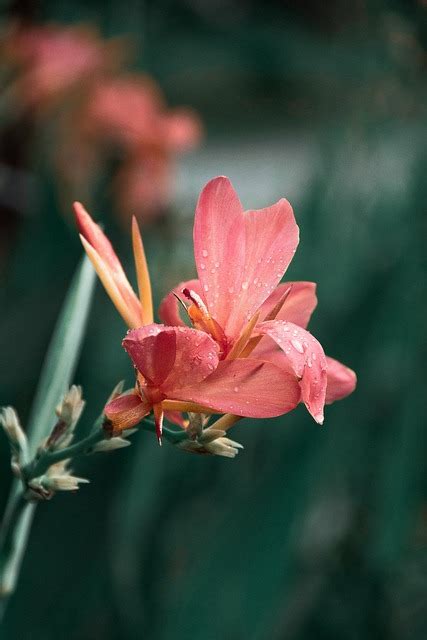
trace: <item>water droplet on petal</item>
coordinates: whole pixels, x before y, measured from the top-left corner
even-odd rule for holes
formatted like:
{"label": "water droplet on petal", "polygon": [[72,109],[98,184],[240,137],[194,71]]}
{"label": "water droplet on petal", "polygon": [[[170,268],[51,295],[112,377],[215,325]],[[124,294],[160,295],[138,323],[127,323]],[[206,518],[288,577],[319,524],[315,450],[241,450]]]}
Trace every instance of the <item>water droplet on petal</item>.
{"label": "water droplet on petal", "polygon": [[203,257],[205,257],[205,259],[208,255],[208,251],[205,249],[203,249],[202,252]]}
{"label": "water droplet on petal", "polygon": [[205,283],[204,287],[203,287],[205,292],[207,292],[209,290],[209,286],[206,284]]}
{"label": "water droplet on petal", "polygon": [[297,340],[296,339],[292,339],[291,342],[292,346],[300,353],[304,353],[304,349],[302,344]]}
{"label": "water droplet on petal", "polygon": [[247,281],[243,282],[242,282],[241,286],[243,290],[247,290],[249,285]]}
{"label": "water droplet on petal", "polygon": [[201,263],[200,266],[201,269],[204,270],[206,269],[206,267],[205,263]]}
{"label": "water droplet on petal", "polygon": [[239,387],[237,386],[234,387],[234,392],[238,392],[239,391]]}

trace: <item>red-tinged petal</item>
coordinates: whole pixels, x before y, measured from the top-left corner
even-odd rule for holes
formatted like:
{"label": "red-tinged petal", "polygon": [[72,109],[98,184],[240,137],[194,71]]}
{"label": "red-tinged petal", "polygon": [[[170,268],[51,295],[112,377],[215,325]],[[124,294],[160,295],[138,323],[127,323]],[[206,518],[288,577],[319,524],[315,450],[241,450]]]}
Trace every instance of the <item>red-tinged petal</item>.
{"label": "red-tinged petal", "polygon": [[82,235],[85,239],[93,248],[110,270],[110,273],[125,304],[130,310],[132,317],[139,318],[142,325],[142,316],[140,303],[127,278],[119,260],[110,242],[101,229],[92,219],[85,209],[80,203],[76,202],[74,205],[74,210],[78,227]]}
{"label": "red-tinged petal", "polygon": [[273,205],[259,210],[252,210],[244,212],[244,218],[246,241],[246,253],[240,288],[226,323],[225,330],[227,335],[236,336],[247,321],[274,290],[280,281],[293,257],[299,242],[299,229],[296,223],[291,205],[284,198]]}
{"label": "red-tinged petal", "polygon": [[73,206],[77,224],[79,231],[83,236],[93,247],[112,271],[125,275],[120,262],[110,242],[101,229],[93,220],[81,203],[75,202]]}
{"label": "red-tinged petal", "polygon": [[300,390],[298,382],[294,374],[290,374],[270,363],[248,358],[220,362],[215,372],[195,386],[189,386],[175,391],[173,395],[169,394],[169,397],[198,403],[222,413],[230,413],[241,416],[259,418],[272,417],[284,414],[293,409],[300,400]]}
{"label": "red-tinged petal", "polygon": [[338,361],[330,357],[326,357],[327,365],[327,379],[326,404],[330,404],[337,400],[342,399],[352,393],[356,387],[357,379],[355,372]]}
{"label": "red-tinged petal", "polygon": [[127,429],[131,428],[140,422],[144,417],[150,413],[151,407],[145,402],[134,392],[129,394],[123,394],[119,396],[106,405],[104,412],[107,417],[111,422],[113,427],[113,433],[115,434]]}
{"label": "red-tinged petal", "polygon": [[261,306],[261,320],[265,319],[269,312],[273,310],[275,306],[280,300],[286,291],[291,287],[288,295],[282,307],[275,318],[293,323],[305,329],[307,327],[312,314],[317,305],[316,284],[311,282],[286,282],[279,285]]}
{"label": "red-tinged petal", "polygon": [[159,307],[159,316],[163,323],[170,326],[186,326],[180,315],[180,304],[175,296],[179,297],[185,302],[185,297],[182,292],[185,288],[193,291],[203,299],[203,296],[199,280],[193,278],[193,280],[182,282],[175,287],[171,291],[162,301]]}
{"label": "red-tinged petal", "polygon": [[323,423],[323,411],[325,402],[327,379],[327,364],[323,349],[319,342],[308,332],[295,324],[280,320],[274,320],[260,323],[256,330],[262,335],[269,335],[284,352],[283,366],[285,370],[291,369],[300,380],[301,392],[301,398],[308,410],[316,421],[321,424]]}
{"label": "red-tinged petal", "polygon": [[159,387],[169,375],[175,363],[177,346],[176,335],[175,331],[171,331],[163,330],[163,325],[158,325],[152,324],[128,332],[122,344],[140,373],[144,376],[150,386]]}
{"label": "red-tinged petal", "polygon": [[170,397],[170,391],[188,385],[195,385],[208,376],[215,370],[218,364],[218,344],[206,333],[186,327],[167,327],[163,325],[149,325],[129,332],[123,341],[123,345],[137,368],[150,384],[159,388],[161,392]]}
{"label": "red-tinged petal", "polygon": [[246,239],[242,206],[228,178],[224,177],[217,177],[210,181],[204,188],[199,198],[196,210],[194,228],[194,248],[197,270],[203,294],[211,315],[224,329],[231,310],[236,303],[237,297],[241,289],[243,267],[245,263]]}
{"label": "red-tinged petal", "polygon": [[164,413],[160,402],[159,404],[154,404],[153,409],[154,416],[155,422],[156,435],[160,446],[162,445],[162,441],[163,423]]}

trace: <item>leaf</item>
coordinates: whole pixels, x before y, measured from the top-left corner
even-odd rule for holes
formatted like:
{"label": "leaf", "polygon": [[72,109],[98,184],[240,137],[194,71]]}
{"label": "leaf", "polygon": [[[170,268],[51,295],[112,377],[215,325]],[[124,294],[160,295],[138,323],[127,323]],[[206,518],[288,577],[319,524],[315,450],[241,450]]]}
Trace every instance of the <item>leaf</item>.
{"label": "leaf", "polygon": [[80,353],[92,297],[95,279],[95,273],[88,259],[85,257],[74,278],[69,290],[54,331],[52,339],[43,366],[27,429],[30,448],[30,455],[34,453],[39,443],[51,430],[55,415],[55,409],[62,396],[70,385]]}
{"label": "leaf", "polygon": [[[30,456],[34,454],[41,439],[48,435],[54,421],[55,409],[62,396],[69,386],[78,360],[83,340],[95,282],[95,273],[88,259],[85,256],[74,278],[67,295],[54,331],[53,336],[43,366],[27,430],[30,452]],[[0,559],[0,597],[5,598],[14,592],[19,575],[20,567],[27,543],[36,505],[32,503],[22,503],[19,480],[13,480],[4,518],[4,524],[12,520],[11,528],[1,540]],[[15,510],[17,514],[14,519]]]}

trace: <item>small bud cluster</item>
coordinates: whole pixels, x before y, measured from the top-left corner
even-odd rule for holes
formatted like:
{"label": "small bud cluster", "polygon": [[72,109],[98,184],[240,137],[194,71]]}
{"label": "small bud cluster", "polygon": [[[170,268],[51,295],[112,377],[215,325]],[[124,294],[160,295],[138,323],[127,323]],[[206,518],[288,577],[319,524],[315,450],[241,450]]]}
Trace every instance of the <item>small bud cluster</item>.
{"label": "small bud cluster", "polygon": [[205,428],[210,417],[199,414],[188,413],[189,425],[187,429],[188,438],[176,444],[178,447],[192,453],[216,455],[231,458],[235,458],[240,449],[244,449],[242,445],[226,437],[226,431],[215,428],[215,425]]}

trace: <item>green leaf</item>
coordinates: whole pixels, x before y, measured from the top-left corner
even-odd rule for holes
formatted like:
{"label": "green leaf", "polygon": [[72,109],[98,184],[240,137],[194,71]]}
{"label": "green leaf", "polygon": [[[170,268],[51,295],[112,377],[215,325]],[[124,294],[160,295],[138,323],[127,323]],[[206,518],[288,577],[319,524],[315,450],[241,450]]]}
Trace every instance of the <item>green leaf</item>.
{"label": "green leaf", "polygon": [[30,448],[30,455],[34,453],[42,438],[48,435],[52,427],[55,416],[55,409],[62,396],[70,385],[80,353],[92,297],[95,279],[95,273],[89,261],[85,256],[74,278],[68,293],[54,332],[43,366],[27,429]]}
{"label": "green leaf", "polygon": [[[43,366],[27,430],[30,449],[30,456],[34,454],[41,439],[48,435],[55,418],[55,408],[64,393],[70,385],[79,356],[83,340],[95,282],[95,273],[88,259],[85,256],[74,278],[61,311]],[[4,529],[0,543],[0,597],[3,601],[0,614],[4,611],[6,599],[15,589],[35,510],[36,505],[23,502],[21,496],[21,488],[18,480],[13,481],[4,519]]]}

